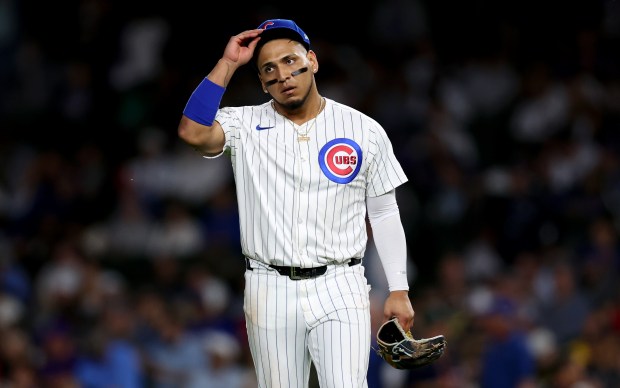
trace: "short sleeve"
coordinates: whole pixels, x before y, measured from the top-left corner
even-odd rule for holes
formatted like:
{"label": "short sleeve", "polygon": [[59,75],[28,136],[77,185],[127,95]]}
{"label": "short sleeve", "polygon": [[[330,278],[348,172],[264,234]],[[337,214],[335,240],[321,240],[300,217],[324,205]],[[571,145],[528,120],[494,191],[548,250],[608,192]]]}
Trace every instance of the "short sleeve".
{"label": "short sleeve", "polygon": [[405,183],[408,179],[401,165],[394,154],[392,144],[385,131],[380,125],[376,124],[374,128],[374,138],[371,145],[373,157],[370,162],[369,169],[367,196],[374,197],[382,195]]}
{"label": "short sleeve", "polygon": [[230,150],[235,148],[236,144],[237,135],[240,131],[241,126],[241,122],[236,114],[236,110],[230,107],[226,107],[218,110],[215,120],[219,123],[222,128],[224,132],[225,138],[225,142],[224,147],[221,153],[215,157],[219,156],[223,153],[230,153]]}

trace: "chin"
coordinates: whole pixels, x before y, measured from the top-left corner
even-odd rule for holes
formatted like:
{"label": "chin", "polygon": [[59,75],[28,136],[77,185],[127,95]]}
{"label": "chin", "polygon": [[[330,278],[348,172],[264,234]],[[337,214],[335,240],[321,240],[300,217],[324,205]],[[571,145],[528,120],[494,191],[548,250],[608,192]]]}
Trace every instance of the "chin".
{"label": "chin", "polygon": [[295,98],[297,99],[284,100],[286,101],[280,103],[282,106],[289,110],[294,110],[299,108],[303,105],[304,101],[301,99],[299,99]]}

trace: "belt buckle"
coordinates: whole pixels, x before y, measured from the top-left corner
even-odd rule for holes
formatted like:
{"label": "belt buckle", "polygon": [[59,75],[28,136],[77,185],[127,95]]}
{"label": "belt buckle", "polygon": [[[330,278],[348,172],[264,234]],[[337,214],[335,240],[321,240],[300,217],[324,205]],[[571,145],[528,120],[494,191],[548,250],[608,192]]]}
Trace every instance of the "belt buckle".
{"label": "belt buckle", "polygon": [[305,279],[305,277],[301,275],[297,274],[297,269],[301,269],[297,267],[291,267],[290,270],[289,278],[292,280],[300,280]]}

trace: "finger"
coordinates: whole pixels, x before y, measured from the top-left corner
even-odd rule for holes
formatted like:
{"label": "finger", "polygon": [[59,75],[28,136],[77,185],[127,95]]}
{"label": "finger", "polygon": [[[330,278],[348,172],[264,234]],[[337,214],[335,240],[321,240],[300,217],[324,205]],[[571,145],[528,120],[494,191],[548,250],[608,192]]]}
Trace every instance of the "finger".
{"label": "finger", "polygon": [[254,30],[249,30],[239,33],[241,34],[236,35],[237,38],[241,40],[245,40],[254,38],[260,35],[264,30],[260,29],[252,29]]}
{"label": "finger", "polygon": [[405,331],[410,331],[413,325],[413,318],[408,318],[404,316],[399,316],[401,317],[398,317],[399,322]]}
{"label": "finger", "polygon": [[257,36],[257,37],[253,39],[253,40],[249,42],[248,47],[249,49],[254,50],[261,38],[259,37],[261,36]]}

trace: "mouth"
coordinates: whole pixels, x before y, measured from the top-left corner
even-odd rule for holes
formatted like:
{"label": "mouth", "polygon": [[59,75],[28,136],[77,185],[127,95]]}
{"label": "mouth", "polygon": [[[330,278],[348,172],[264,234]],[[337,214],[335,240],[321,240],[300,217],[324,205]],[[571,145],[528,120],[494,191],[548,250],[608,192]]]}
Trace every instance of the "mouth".
{"label": "mouth", "polygon": [[280,92],[285,95],[290,95],[294,93],[295,88],[293,87],[286,87]]}

